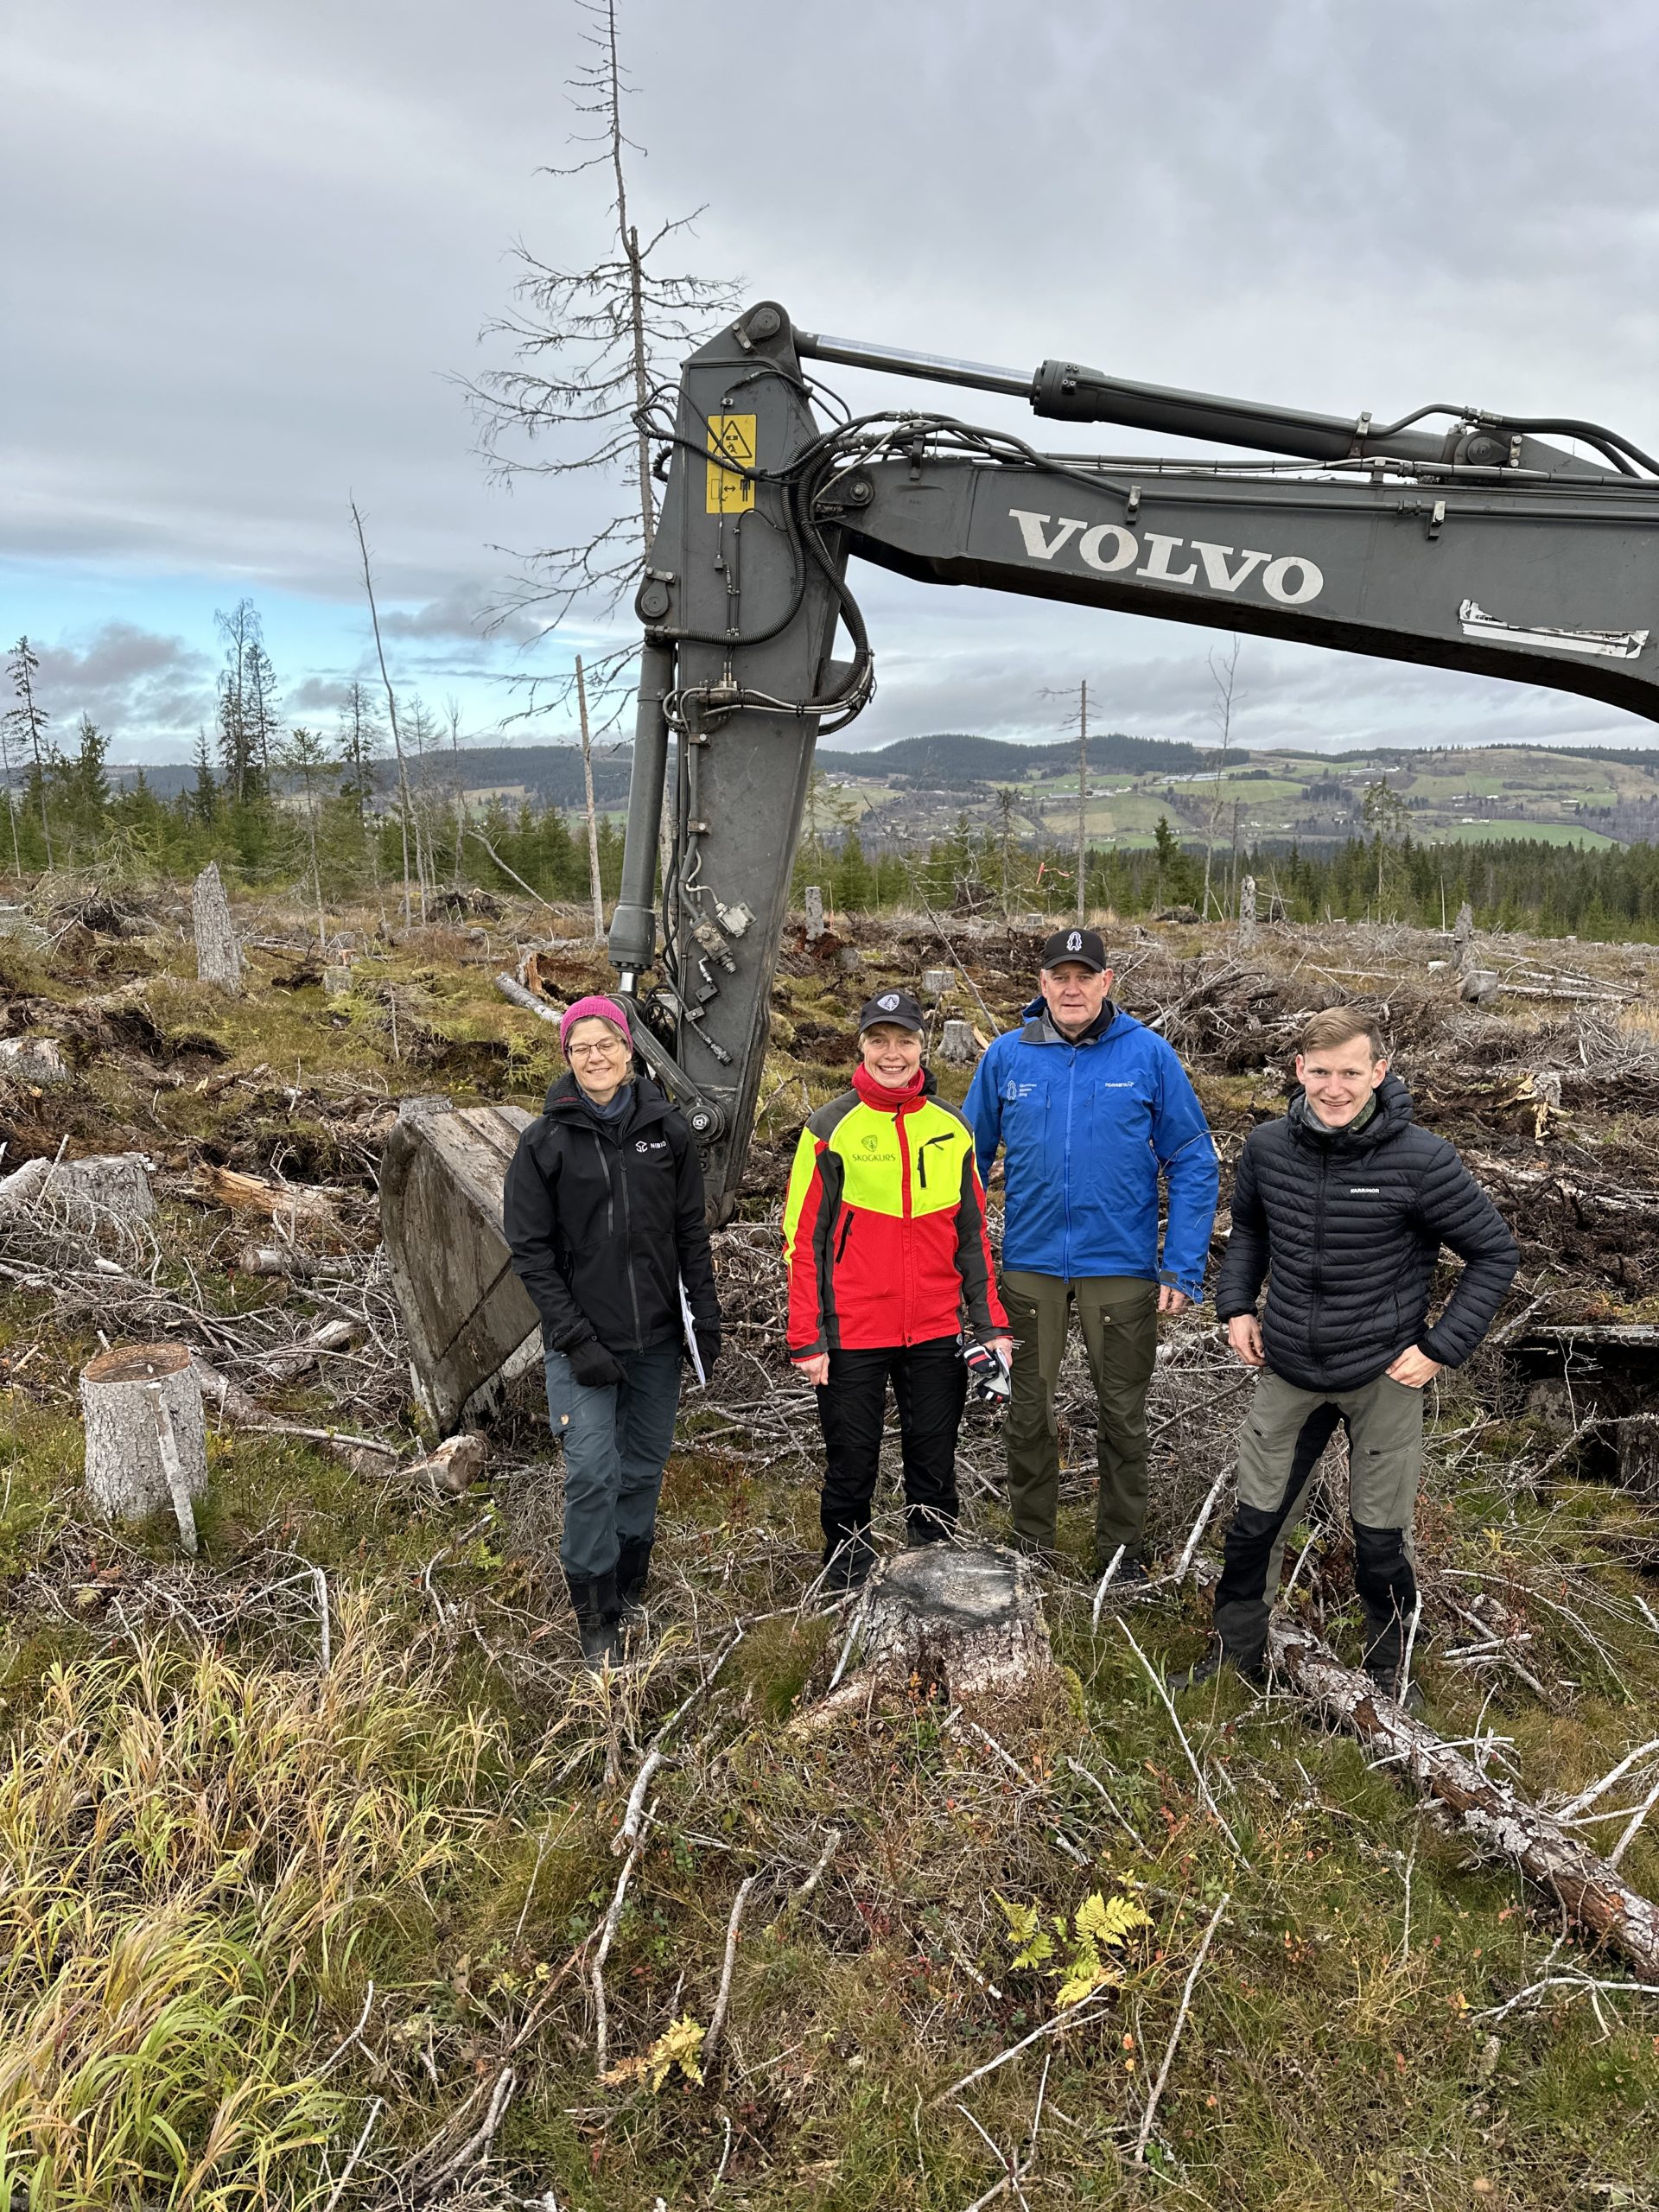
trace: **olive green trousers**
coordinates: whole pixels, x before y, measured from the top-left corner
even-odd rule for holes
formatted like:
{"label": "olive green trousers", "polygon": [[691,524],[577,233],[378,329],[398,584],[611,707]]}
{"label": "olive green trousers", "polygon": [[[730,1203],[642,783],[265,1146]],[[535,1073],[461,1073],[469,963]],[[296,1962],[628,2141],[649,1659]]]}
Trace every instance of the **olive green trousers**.
{"label": "olive green trousers", "polygon": [[1010,1505],[1016,1539],[1022,1545],[1052,1549],[1055,1545],[1061,1463],[1054,1397],[1074,1306],[1098,1407],[1097,1456],[1099,1479],[1095,1529],[1096,1562],[1103,1569],[1121,1544],[1128,1558],[1140,1557],[1148,1504],[1146,1400],[1156,1357],[1158,1285],[1141,1277],[1109,1276],[1071,1281],[1010,1269],[1001,1277],[1001,1290],[1014,1342],[1011,1396],[1005,1427]]}

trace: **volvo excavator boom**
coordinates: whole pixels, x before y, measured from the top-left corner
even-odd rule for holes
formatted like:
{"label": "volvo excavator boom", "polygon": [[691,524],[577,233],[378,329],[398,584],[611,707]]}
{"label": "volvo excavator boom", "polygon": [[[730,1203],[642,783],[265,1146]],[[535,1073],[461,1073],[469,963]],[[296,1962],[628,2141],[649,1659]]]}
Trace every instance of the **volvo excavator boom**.
{"label": "volvo excavator boom", "polygon": [[[1387,425],[1131,383],[1069,361],[1047,360],[1030,374],[796,330],[781,306],[765,301],[747,310],[686,362],[677,394],[662,394],[642,415],[666,484],[659,524],[636,601],[645,634],[622,887],[609,940],[622,991],[639,1001],[642,1047],[704,1144],[713,1209],[729,1213],[742,1173],[766,1046],[769,999],[816,739],[852,720],[874,693],[874,661],[855,595],[859,561],[938,584],[965,584],[1480,672],[1583,694],[1659,720],[1659,463],[1614,432],[1576,418],[1522,419],[1471,407],[1428,406]],[[836,404],[809,376],[809,364],[855,366],[1025,399],[1041,418],[1120,424],[1281,458],[1107,458],[1056,454],[944,414],[915,411],[821,421]],[[659,823],[671,768],[669,852],[658,880]]]}
{"label": "volvo excavator boom", "polygon": [[[609,943],[640,1048],[702,1142],[712,1211],[730,1213],[743,1173],[767,1036],[770,997],[816,740],[854,718],[874,694],[875,664],[856,596],[860,562],[938,584],[966,584],[1479,672],[1579,693],[1659,720],[1659,464],[1616,433],[1575,418],[1522,419],[1471,407],[1427,406],[1387,425],[1136,384],[1069,361],[1046,361],[1030,374],[798,331],[774,302],[747,309],[685,363],[677,392],[660,394],[641,412],[664,485],[659,523],[636,599],[644,636],[623,879]],[[383,1222],[423,1398],[444,1427],[474,1408],[505,1362],[532,1353],[534,1315],[512,1271],[500,1231],[499,1182],[520,1116],[487,1109],[405,1112],[382,1164]],[[1221,458],[1097,457],[1055,453],[939,412],[890,411],[851,417],[809,374],[814,365],[854,366],[1026,400],[1039,418],[1116,424],[1227,448]],[[671,832],[658,874],[664,791]]]}

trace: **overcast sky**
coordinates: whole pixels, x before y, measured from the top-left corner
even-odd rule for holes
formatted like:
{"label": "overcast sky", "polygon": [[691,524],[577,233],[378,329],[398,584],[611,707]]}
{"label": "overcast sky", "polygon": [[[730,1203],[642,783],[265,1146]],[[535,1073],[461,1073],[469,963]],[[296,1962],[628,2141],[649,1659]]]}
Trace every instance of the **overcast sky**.
{"label": "overcast sky", "polygon": [[[1064,353],[1128,376],[1381,418],[1436,398],[1592,418],[1659,446],[1659,139],[1652,118],[1659,14],[1633,0],[1052,0],[1041,12],[1001,0],[843,0],[836,10],[620,0],[640,226],[706,205],[685,261],[784,302],[801,325],[1021,367]],[[567,93],[583,20],[570,2],[283,0],[231,10],[188,0],[61,0],[8,15],[3,185],[8,222],[0,504],[0,631],[34,640],[59,734],[90,710],[128,758],[179,758],[213,708],[214,609],[254,597],[290,715],[330,728],[340,684],[372,666],[346,503],[355,494],[368,519],[399,688],[457,700],[478,735],[512,713],[505,677],[605,642],[593,619],[531,647],[478,632],[512,579],[507,548],[558,542],[582,512],[544,480],[488,488],[457,380],[503,357],[477,334],[507,304],[518,238],[547,263],[584,264],[603,246],[604,192],[537,172],[571,158]],[[1064,711],[1045,691],[1088,676],[1103,726],[1206,741],[1213,735],[1207,632],[906,582],[863,571],[881,695],[842,744],[948,728],[1049,737]],[[1646,722],[1564,695],[1246,639],[1236,729],[1250,742],[1644,741]],[[843,372],[834,379],[857,405],[927,404],[925,390]],[[1029,432],[1023,409],[962,394],[938,403]],[[518,734],[564,737],[563,716]]]}

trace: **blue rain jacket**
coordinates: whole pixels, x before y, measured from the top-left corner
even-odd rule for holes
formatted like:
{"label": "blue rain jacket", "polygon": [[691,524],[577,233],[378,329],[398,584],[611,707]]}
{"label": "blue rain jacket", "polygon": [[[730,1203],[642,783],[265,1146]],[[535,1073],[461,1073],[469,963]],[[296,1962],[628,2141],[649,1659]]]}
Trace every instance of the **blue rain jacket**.
{"label": "blue rain jacket", "polygon": [[[1051,1026],[1040,997],[1027,1008],[1023,1027],[996,1038],[979,1063],[963,1109],[973,1128],[981,1175],[987,1182],[999,1145],[1004,1149],[1006,1198],[1001,1258],[1003,1267],[1065,1279],[1109,1275],[1141,1276],[1173,1286],[1200,1300],[1218,1188],[1218,1162],[1204,1112],[1174,1051],[1164,1039],[1119,1008],[1098,1036],[1071,1044]],[[1160,1175],[1167,1179],[1169,1208],[1160,1264]]]}

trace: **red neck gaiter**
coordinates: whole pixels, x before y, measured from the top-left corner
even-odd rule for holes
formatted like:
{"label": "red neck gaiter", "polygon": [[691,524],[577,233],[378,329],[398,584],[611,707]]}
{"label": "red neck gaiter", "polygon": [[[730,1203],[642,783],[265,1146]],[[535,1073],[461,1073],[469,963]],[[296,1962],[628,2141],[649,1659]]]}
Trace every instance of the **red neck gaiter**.
{"label": "red neck gaiter", "polygon": [[877,1110],[898,1113],[920,1102],[924,1094],[926,1071],[919,1067],[910,1082],[899,1090],[889,1089],[880,1083],[861,1063],[854,1070],[853,1084],[861,1100]]}

